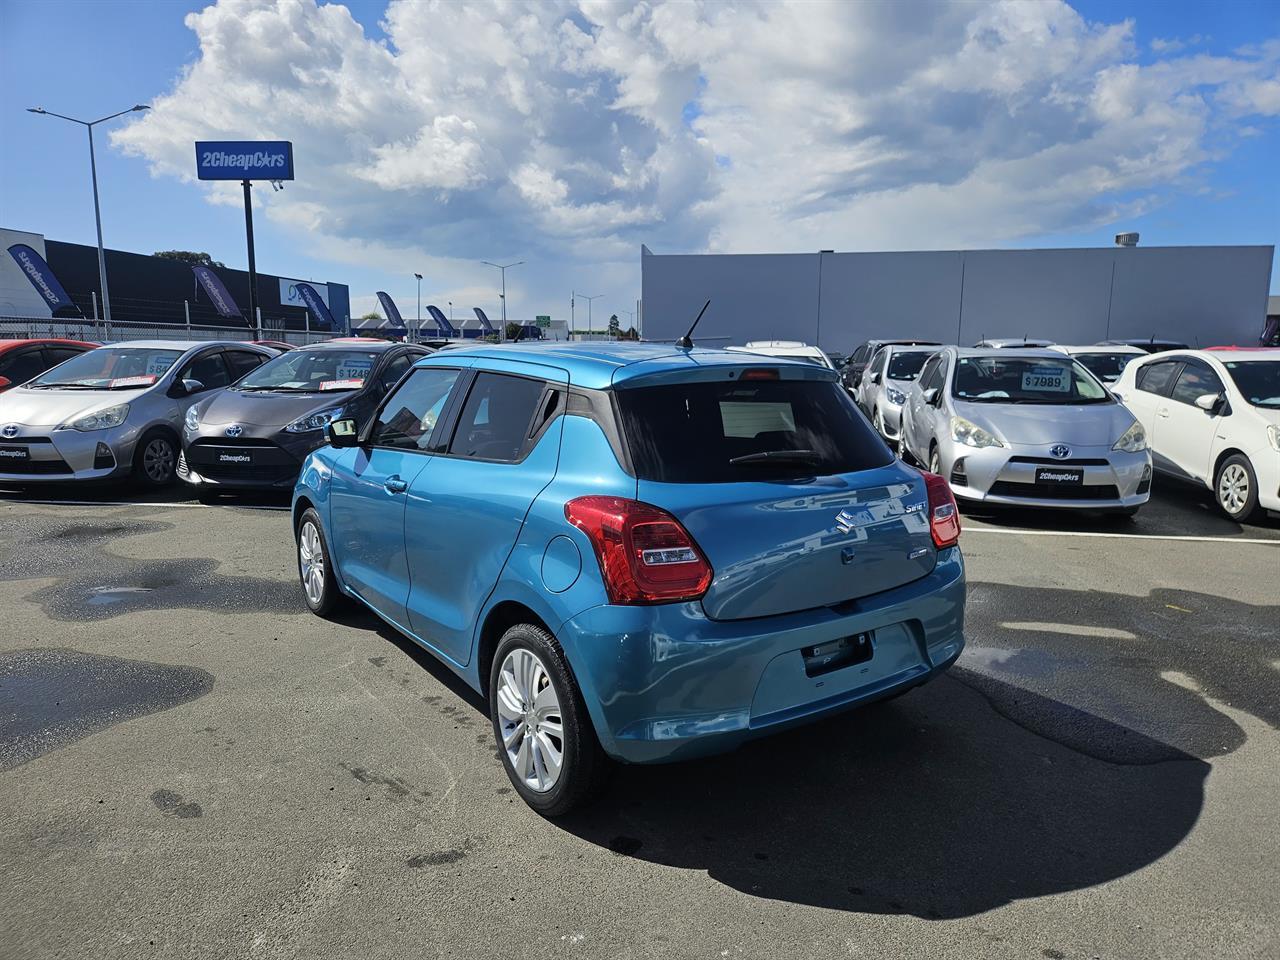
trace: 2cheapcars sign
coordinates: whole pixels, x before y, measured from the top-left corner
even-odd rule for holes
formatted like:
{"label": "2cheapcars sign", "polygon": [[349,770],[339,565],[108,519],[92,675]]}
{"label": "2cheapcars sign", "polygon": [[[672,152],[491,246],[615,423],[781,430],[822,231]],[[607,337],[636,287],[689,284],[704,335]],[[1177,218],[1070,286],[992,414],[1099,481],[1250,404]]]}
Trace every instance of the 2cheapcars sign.
{"label": "2cheapcars sign", "polygon": [[289,141],[205,141],[195,143],[197,174],[199,180],[294,180],[292,145]]}

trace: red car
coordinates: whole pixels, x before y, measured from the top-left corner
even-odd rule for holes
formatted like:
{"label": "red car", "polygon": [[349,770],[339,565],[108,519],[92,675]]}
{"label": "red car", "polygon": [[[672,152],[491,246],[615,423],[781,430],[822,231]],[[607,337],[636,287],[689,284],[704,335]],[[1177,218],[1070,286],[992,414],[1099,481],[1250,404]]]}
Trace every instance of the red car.
{"label": "red car", "polygon": [[77,355],[96,348],[101,344],[65,339],[49,338],[43,339],[0,340],[0,392],[27,382],[45,371]]}

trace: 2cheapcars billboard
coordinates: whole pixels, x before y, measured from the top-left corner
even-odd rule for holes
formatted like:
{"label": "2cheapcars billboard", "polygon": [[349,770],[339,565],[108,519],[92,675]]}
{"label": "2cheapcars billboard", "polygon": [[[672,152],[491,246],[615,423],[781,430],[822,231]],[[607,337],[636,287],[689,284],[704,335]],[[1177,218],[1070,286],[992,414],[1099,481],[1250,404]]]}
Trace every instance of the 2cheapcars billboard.
{"label": "2cheapcars billboard", "polygon": [[199,180],[294,180],[292,145],[289,141],[202,141],[195,143],[197,174]]}

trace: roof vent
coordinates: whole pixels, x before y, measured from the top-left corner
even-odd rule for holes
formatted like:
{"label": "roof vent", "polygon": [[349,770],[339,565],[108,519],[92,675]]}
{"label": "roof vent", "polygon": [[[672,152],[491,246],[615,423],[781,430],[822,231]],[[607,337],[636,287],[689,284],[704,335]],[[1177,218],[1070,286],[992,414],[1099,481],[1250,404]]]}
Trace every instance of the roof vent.
{"label": "roof vent", "polygon": [[1114,242],[1116,246],[1125,247],[1136,247],[1139,242],[1139,232],[1116,233]]}

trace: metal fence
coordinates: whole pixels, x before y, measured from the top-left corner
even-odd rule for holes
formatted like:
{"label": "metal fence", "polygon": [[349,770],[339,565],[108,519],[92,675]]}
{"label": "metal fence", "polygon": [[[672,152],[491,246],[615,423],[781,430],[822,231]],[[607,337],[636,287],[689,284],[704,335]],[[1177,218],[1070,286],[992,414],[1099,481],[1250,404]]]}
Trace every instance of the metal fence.
{"label": "metal fence", "polygon": [[131,321],[114,321],[110,324],[90,318],[67,319],[0,316],[0,339],[64,338],[100,342],[114,342],[151,339],[230,340],[246,341],[268,339],[302,345],[328,339],[336,335],[331,331],[312,331],[266,327],[256,330],[241,326],[232,327],[190,323],[150,323]]}

